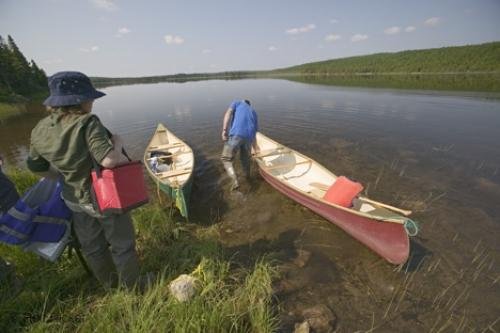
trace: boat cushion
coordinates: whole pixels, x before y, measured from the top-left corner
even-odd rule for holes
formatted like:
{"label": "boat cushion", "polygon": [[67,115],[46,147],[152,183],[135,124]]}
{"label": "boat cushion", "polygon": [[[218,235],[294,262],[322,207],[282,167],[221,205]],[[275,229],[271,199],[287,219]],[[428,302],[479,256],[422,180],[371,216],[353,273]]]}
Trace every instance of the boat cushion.
{"label": "boat cushion", "polygon": [[339,176],[336,180],[328,189],[325,194],[323,198],[327,201],[344,207],[351,207],[353,199],[363,190],[363,186],[360,183],[349,180],[346,176]]}

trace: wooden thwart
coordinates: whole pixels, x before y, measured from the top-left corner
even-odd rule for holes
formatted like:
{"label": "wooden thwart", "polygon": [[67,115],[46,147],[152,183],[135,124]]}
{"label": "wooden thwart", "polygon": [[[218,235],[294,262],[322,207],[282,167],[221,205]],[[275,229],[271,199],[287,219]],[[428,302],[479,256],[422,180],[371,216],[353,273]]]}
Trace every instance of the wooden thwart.
{"label": "wooden thwart", "polygon": [[[395,207],[381,202],[375,201],[365,197],[358,197],[361,201],[377,205],[381,207],[383,207],[393,211],[398,212],[406,216],[408,216],[412,214],[412,210],[406,210]],[[326,191],[328,190],[330,186],[328,185],[316,182],[311,182],[309,185],[313,187],[317,188],[321,190]]]}
{"label": "wooden thwart", "polygon": [[287,148],[283,147],[277,147],[279,148],[275,148],[261,151],[257,154],[254,154],[253,157],[256,158],[261,158],[269,156],[285,154],[291,152],[291,150]]}
{"label": "wooden thwart", "polygon": [[306,160],[298,162],[277,165],[265,166],[264,164],[263,168],[266,170],[270,170],[282,168],[288,167],[292,167],[298,165],[309,163],[311,163],[311,160]]}
{"label": "wooden thwart", "polygon": [[162,150],[177,147],[185,145],[186,144],[179,142],[175,142],[177,143],[166,144],[154,146],[147,147],[149,151],[156,150]]}
{"label": "wooden thwart", "polygon": [[162,179],[168,178],[181,175],[190,173],[191,171],[191,169],[179,169],[181,170],[176,170],[164,172],[155,175]]}

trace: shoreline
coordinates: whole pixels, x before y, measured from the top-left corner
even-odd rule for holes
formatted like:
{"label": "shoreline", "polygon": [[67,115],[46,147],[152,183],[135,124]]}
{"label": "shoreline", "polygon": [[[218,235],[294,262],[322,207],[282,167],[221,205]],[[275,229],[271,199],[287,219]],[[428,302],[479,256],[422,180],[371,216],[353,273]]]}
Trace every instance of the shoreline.
{"label": "shoreline", "polygon": [[0,121],[3,121],[11,117],[20,115],[21,114],[27,112],[26,102],[22,103],[18,103],[18,102],[14,103],[0,102]]}

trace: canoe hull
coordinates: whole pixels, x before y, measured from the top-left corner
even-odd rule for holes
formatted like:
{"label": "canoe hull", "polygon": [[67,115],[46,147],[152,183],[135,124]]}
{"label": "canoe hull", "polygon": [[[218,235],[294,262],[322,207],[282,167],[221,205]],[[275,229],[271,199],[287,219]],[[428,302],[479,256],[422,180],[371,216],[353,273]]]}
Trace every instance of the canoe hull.
{"label": "canoe hull", "polygon": [[382,222],[362,216],[351,213],[348,211],[340,209],[304,194],[286,185],[260,168],[260,173],[265,180],[272,186],[285,195],[308,208],[338,226],[350,235],[392,264],[401,264],[407,261],[409,254],[409,239],[405,229],[402,224]]}
{"label": "canoe hull", "polygon": [[[161,191],[165,193],[172,201],[178,209],[181,215],[187,219],[188,219],[188,206],[191,194],[192,182],[192,177],[190,177],[188,181],[180,188],[174,188],[167,185],[163,183],[159,183],[159,187]],[[152,176],[153,180],[156,179]]]}

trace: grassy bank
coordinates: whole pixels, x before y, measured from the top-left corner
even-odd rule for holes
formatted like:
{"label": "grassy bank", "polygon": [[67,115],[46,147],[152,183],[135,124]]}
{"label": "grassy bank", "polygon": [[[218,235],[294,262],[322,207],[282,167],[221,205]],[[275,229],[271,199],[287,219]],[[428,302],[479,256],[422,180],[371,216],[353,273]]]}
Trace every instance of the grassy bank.
{"label": "grassy bank", "polygon": [[[116,290],[106,293],[87,275],[74,256],[70,257],[65,255],[55,264],[44,261],[15,247],[0,245],[0,256],[15,266],[0,287],[0,332],[18,331],[39,332],[53,331],[70,332],[83,332],[97,331],[112,332],[271,332],[277,328],[276,316],[271,307],[271,282],[277,271],[265,260],[256,261],[253,267],[241,267],[227,259],[217,241],[217,233],[211,228],[174,221],[163,207],[153,203],[136,210],[132,214],[137,233],[137,249],[143,263],[142,271],[158,273],[159,279],[144,294],[125,290]],[[167,283],[181,274],[191,272],[200,282],[199,291],[194,299],[186,303],[179,303],[169,295]],[[36,180],[30,173],[19,171],[10,174],[21,192]]]}
{"label": "grassy bank", "polygon": [[20,114],[26,111],[26,108],[24,104],[14,103],[4,103],[0,102],[0,121],[8,118],[9,117]]}

